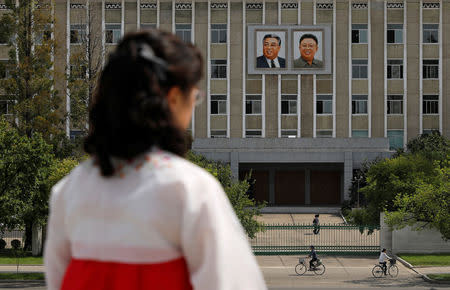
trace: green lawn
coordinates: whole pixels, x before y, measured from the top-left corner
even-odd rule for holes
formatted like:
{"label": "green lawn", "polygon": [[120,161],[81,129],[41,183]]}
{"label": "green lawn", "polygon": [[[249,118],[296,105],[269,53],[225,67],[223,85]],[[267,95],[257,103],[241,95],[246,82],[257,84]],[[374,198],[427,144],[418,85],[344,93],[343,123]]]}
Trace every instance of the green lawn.
{"label": "green lawn", "polygon": [[419,254],[399,254],[398,256],[414,266],[450,266],[450,254],[435,254],[431,255]]}
{"label": "green lawn", "polygon": [[440,281],[449,281],[450,283],[450,273],[445,273],[447,274],[428,274],[427,276],[432,279]]}
{"label": "green lawn", "polygon": [[44,280],[45,278],[44,273],[0,273],[0,280]]}
{"label": "green lawn", "polygon": [[[43,258],[42,256],[38,257],[32,257],[31,252],[27,252],[25,253],[21,253],[21,257],[19,259],[19,264],[23,265],[30,264],[39,265],[43,264]],[[0,265],[5,264],[9,264],[7,265],[13,264],[17,264],[17,257],[15,253],[11,250],[7,249],[5,250],[0,251]]]}

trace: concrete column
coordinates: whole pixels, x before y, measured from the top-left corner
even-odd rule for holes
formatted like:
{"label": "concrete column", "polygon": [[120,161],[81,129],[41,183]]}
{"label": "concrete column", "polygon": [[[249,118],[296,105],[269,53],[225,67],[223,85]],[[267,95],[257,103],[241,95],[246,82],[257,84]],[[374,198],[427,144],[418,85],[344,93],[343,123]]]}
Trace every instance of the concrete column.
{"label": "concrete column", "polygon": [[273,168],[269,169],[269,204],[275,204],[275,169],[271,169]]}
{"label": "concrete column", "polygon": [[384,219],[385,215],[382,211],[380,214],[380,248],[386,248],[388,253],[396,254],[393,248],[393,245],[392,232],[389,228],[389,226],[384,223]]}
{"label": "concrete column", "polygon": [[310,169],[305,169],[305,204],[307,205],[311,204],[311,180],[310,176],[311,174]]}
{"label": "concrete column", "polygon": [[37,224],[33,224],[32,229],[32,255],[34,256],[38,256],[42,254],[42,226]]}
{"label": "concrete column", "polygon": [[232,176],[232,177],[234,180],[238,180],[239,176],[239,153],[234,151],[230,152],[230,165]]}
{"label": "concrete column", "polygon": [[353,165],[352,152],[345,152],[344,161],[344,185],[343,194],[341,194],[341,201],[348,200],[350,199],[349,192],[349,190],[353,176]]}

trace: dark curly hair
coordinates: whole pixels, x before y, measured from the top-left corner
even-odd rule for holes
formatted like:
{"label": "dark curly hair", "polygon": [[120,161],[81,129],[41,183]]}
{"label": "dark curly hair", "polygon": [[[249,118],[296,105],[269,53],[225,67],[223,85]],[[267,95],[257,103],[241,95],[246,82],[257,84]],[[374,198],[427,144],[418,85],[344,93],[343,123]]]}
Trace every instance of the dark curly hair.
{"label": "dark curly hair", "polygon": [[166,95],[171,87],[178,86],[186,96],[202,77],[203,73],[203,60],[200,52],[195,46],[184,42],[172,34],[167,32],[156,30],[149,30],[140,32],[127,34],[120,43],[114,53],[110,55],[109,61],[101,73],[89,115],[90,129],[84,143],[84,148],[86,152],[94,156],[100,167],[102,176],[108,177],[114,175],[114,168],[111,161],[111,157],[130,160],[155,146],[181,156],[187,152],[186,132],[175,125],[166,99]]}

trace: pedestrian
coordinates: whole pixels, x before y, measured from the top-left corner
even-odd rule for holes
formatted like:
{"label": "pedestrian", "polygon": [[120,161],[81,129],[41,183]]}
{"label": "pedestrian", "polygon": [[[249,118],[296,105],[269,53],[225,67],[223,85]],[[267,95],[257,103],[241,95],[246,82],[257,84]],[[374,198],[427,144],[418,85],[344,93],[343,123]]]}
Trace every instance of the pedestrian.
{"label": "pedestrian", "polygon": [[313,232],[314,234],[318,234],[320,230],[319,221],[319,214],[316,214],[314,219],[313,220],[313,228],[314,226]]}
{"label": "pedestrian", "polygon": [[199,50],[170,33],[156,30],[127,34],[110,57],[101,74],[89,114],[90,130],[83,146],[90,157],[52,188],[44,259],[48,290],[88,289],[105,290],[131,289],[200,290],[266,289],[263,277],[241,225],[219,182],[206,171],[184,159],[187,148],[185,131],[189,125],[193,108],[201,93],[197,86],[202,76],[204,64]]}

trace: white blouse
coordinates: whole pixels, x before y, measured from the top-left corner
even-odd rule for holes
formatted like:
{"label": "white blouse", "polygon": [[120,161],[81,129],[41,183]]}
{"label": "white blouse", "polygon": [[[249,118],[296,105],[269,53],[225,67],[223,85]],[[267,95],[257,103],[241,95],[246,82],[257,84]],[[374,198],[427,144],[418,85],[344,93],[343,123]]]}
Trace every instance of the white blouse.
{"label": "white blouse", "polygon": [[92,159],[83,162],[52,188],[50,212],[44,256],[48,290],[60,289],[67,268],[72,259],[130,264],[157,264],[181,258],[185,258],[192,288],[200,290],[266,290],[264,279],[252,252],[245,234],[220,183],[206,171],[184,159],[164,151],[153,151],[130,162],[115,162],[116,174],[109,178],[102,177],[99,168]]}

